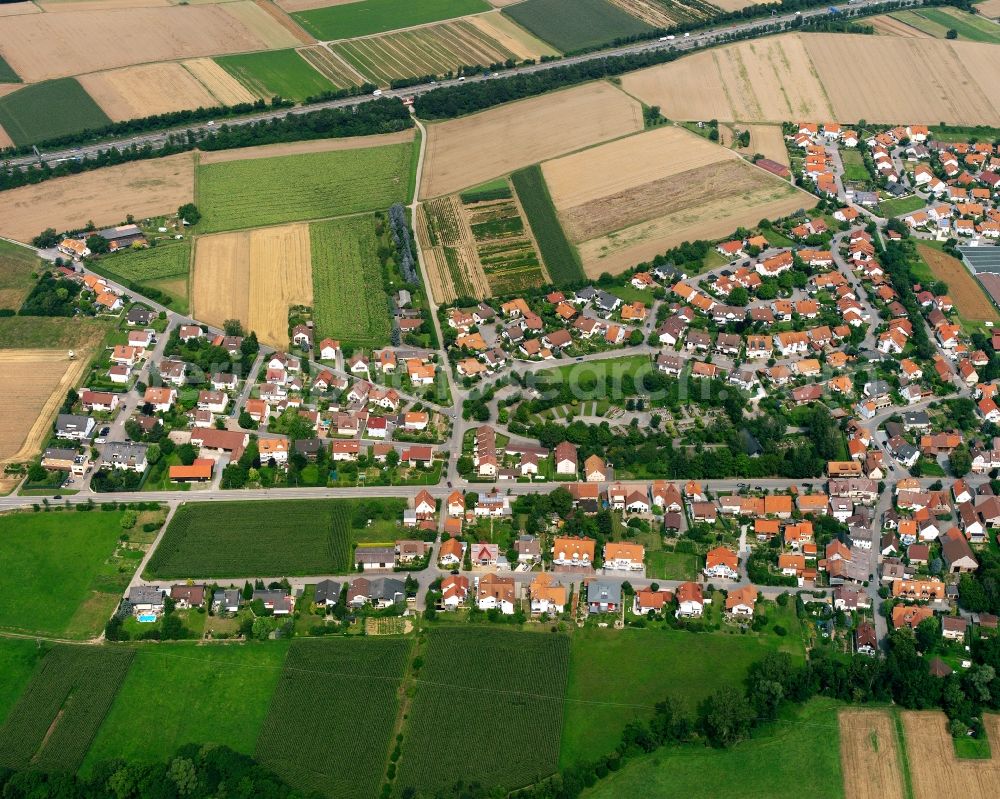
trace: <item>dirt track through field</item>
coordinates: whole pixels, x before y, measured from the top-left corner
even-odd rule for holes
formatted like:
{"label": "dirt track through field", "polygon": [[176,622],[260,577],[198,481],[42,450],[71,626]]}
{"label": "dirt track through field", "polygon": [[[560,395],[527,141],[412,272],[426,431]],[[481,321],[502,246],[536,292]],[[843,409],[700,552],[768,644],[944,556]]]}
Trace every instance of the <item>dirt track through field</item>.
{"label": "dirt track through field", "polygon": [[413,140],[414,130],[405,130],[387,134],[315,140],[267,145],[229,150],[209,151],[200,154],[200,164],[204,165],[224,162],[333,151],[360,149],[377,146],[405,143]]}
{"label": "dirt track through field", "polygon": [[986,714],[983,719],[993,751],[993,758],[986,760],[959,760],[955,754],[946,716],[939,711],[921,712],[909,711],[902,713],[909,762],[912,775],[914,799],[941,799],[946,796],[967,799],[995,799],[1000,789],[1000,717]]}
{"label": "dirt track through field", "polygon": [[642,129],[643,123],[641,105],[607,82],[586,85],[507,105],[451,121],[427,125],[428,141],[421,190],[421,197],[433,197],[467,188],[525,166]]}
{"label": "dirt track through field", "polygon": [[840,749],[845,795],[851,799],[904,799],[904,788],[900,765],[900,755],[896,742],[895,725],[888,711],[878,710],[846,709],[839,712]]}
{"label": "dirt track through field", "polygon": [[150,64],[80,76],[79,81],[83,87],[113,121],[129,120],[176,111],[218,105],[218,100],[194,76],[178,62]]}
{"label": "dirt track through field", "polygon": [[240,319],[248,330],[254,330],[261,342],[284,348],[288,343],[288,308],[292,305],[312,305],[312,267],[308,224],[301,223],[268,228],[198,237],[196,244],[191,297],[192,316],[220,327],[227,319]]}
{"label": "dirt track through field", "polygon": [[250,0],[214,5],[180,6],[94,10],[78,10],[74,7],[60,7],[57,12],[34,15],[0,17],[0,41],[4,42],[3,57],[24,81],[29,82],[153,62],[295,46],[300,41]]}
{"label": "dirt track through field", "polygon": [[932,247],[922,244],[917,244],[918,253],[927,263],[934,275],[948,285],[948,292],[960,314],[969,321],[997,321],[999,317],[996,310],[984,292],[984,290],[962,262]]}
{"label": "dirt track through field", "polygon": [[0,380],[4,385],[18,387],[5,399],[3,412],[0,416],[0,463],[23,461],[35,455],[48,438],[52,421],[70,387],[75,386],[89,364],[89,351],[76,350],[76,359],[71,361],[66,350],[29,349],[20,350],[0,349]]}
{"label": "dirt track through field", "polygon": [[51,226],[58,231],[82,228],[89,220],[99,227],[122,223],[130,212],[138,219],[177,211],[177,207],[194,199],[194,179],[193,156],[190,152],[157,159],[134,162],[50,180],[40,184],[16,188],[3,193],[4,206],[0,219],[0,234],[22,242],[28,242],[42,230]]}

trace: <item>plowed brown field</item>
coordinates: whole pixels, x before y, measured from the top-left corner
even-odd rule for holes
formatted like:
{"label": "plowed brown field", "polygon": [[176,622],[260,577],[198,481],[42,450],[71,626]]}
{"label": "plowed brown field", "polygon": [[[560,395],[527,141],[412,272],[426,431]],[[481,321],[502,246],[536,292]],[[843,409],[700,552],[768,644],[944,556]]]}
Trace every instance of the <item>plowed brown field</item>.
{"label": "plowed brown field", "polygon": [[228,319],[240,319],[246,329],[255,331],[262,342],[279,347],[288,346],[288,308],[293,305],[312,305],[313,291],[309,228],[305,223],[199,237],[196,243],[191,302],[192,316],[220,327]]}

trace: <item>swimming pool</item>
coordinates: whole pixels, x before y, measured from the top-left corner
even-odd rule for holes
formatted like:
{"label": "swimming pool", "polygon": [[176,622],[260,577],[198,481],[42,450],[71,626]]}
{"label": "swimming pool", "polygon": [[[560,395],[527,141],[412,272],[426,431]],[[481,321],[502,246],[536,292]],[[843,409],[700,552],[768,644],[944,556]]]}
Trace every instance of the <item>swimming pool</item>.
{"label": "swimming pool", "polygon": [[139,622],[144,623],[148,623],[155,622],[157,618],[156,614],[152,613],[142,613],[144,614],[139,614],[137,618]]}

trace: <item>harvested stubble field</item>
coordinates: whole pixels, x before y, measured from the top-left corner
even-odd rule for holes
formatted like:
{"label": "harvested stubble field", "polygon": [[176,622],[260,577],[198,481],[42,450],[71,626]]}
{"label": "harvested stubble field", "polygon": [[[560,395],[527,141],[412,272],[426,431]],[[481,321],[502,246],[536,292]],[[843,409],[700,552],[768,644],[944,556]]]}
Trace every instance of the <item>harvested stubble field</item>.
{"label": "harvested stubble field", "polygon": [[370,148],[385,145],[407,143],[412,143],[415,129],[409,129],[393,133],[364,136],[324,139],[264,145],[226,150],[212,150],[201,153],[199,161],[201,165],[285,156]]}
{"label": "harvested stubble field", "polygon": [[[29,85],[0,97],[0,123],[10,139],[19,146],[41,142],[90,129],[98,129],[112,122],[101,108],[87,93],[75,78],[62,78]],[[58,114],[52,109],[59,109]]]}
{"label": "harvested stubble field", "polygon": [[255,227],[294,221],[332,217],[385,208],[409,199],[413,148],[410,144],[396,144],[362,149],[324,152],[209,164],[198,168],[198,204],[203,214],[201,229],[207,232]]}
{"label": "harvested stubble field", "polygon": [[845,795],[854,799],[904,799],[904,784],[901,768],[901,754],[897,749],[895,724],[888,710],[844,709],[838,715],[840,735],[840,751],[845,791]]}
{"label": "harvested stubble field", "polygon": [[216,62],[254,93],[262,97],[270,98],[276,96],[298,101],[330,91],[334,88],[333,84],[294,49],[273,51],[217,57]]}
{"label": "harvested stubble field", "polygon": [[[996,757],[986,760],[959,760],[955,754],[953,742],[948,729],[948,718],[939,711],[918,712],[914,711],[903,711],[902,716],[905,733],[908,759],[912,775],[914,799],[939,799],[943,796],[967,799],[988,799],[1000,793],[1000,761]],[[1000,740],[1000,716],[984,715],[983,720],[989,738],[994,741]]]}
{"label": "harvested stubble field", "polygon": [[983,288],[962,262],[933,247],[923,244],[917,244],[918,255],[926,262],[936,278],[947,284],[949,293],[960,315],[967,320],[975,322],[988,321],[997,322],[1000,317]]}
{"label": "harvested stubble field", "polygon": [[461,190],[534,163],[643,129],[642,109],[639,103],[609,83],[598,82],[506,105],[458,119],[427,126],[428,139],[421,185],[421,197],[433,197]]}
{"label": "harvested stubble field", "polygon": [[[695,22],[710,19],[719,14],[721,4],[712,4],[698,0],[610,0],[617,6],[630,15],[636,17],[654,27],[667,27],[688,22]],[[737,10],[750,3],[741,3],[733,10]]]}
{"label": "harvested stubble field", "polygon": [[174,212],[179,206],[192,201],[194,196],[194,179],[193,156],[190,152],[162,158],[133,162],[51,180],[39,184],[16,188],[3,193],[4,210],[0,217],[0,234],[19,241],[28,242],[43,229],[70,230],[81,228],[90,220],[99,226],[120,224],[130,212],[138,219]]}
{"label": "harvested stubble field", "polygon": [[0,241],[0,309],[17,310],[32,287],[34,281],[32,276],[39,267],[41,263],[34,251],[5,241]]}
{"label": "harvested stubble field", "polygon": [[1000,0],[987,0],[984,2],[975,4],[975,7],[979,13],[988,18],[993,19],[1000,18]]}
{"label": "harvested stubble field", "polygon": [[198,58],[182,62],[185,69],[192,75],[215,97],[219,104],[229,106],[244,103],[253,103],[259,96],[247,88],[210,58]]}
{"label": "harvested stubble field", "polygon": [[457,20],[411,30],[340,42],[331,46],[332,50],[355,69],[379,85],[387,85],[394,80],[413,76],[442,75],[463,66],[481,65],[485,66],[515,58],[516,54],[502,45],[479,27],[466,20]]}
{"label": "harvested stubble field", "polygon": [[195,246],[194,270],[191,282],[191,309],[196,318],[220,327],[228,319],[240,319],[247,330],[254,330],[261,342],[284,348],[288,343],[288,308],[293,305],[313,305],[313,289],[309,229],[304,223],[199,237]]}
{"label": "harvested stubble field", "polygon": [[42,771],[74,771],[79,767],[129,668],[133,655],[132,650],[90,646],[57,646],[46,655],[0,730],[0,765],[16,769],[36,768]]}
{"label": "harvested stubble field", "polygon": [[641,34],[652,30],[652,26],[638,17],[633,16],[607,0],[527,0],[504,9],[505,14],[536,36],[564,52],[575,51],[608,43],[618,38]]}
{"label": "harvested stubble field", "polygon": [[785,165],[789,166],[789,156],[781,127],[773,125],[742,125],[738,128],[750,130],[751,138],[750,147],[745,151],[749,154],[759,153],[772,160]]}
{"label": "harvested stubble field", "polygon": [[751,224],[760,218],[778,216],[813,204],[810,196],[778,178],[753,167],[729,151],[681,128],[665,127],[577,153],[542,165],[545,179],[567,235],[578,246],[586,274],[595,277],[606,270],[615,274],[683,241],[723,236],[738,226]]}
{"label": "harvested stubble field", "polygon": [[[71,7],[51,13],[0,18],[0,41],[5,42],[4,56],[23,79],[30,82],[152,62],[295,46],[299,41],[267,13],[249,0],[214,5],[178,6],[97,10],[79,10]],[[127,37],[120,34],[123,29],[129,30]]]}
{"label": "harvested stubble field", "polygon": [[875,29],[877,33],[890,36],[925,39],[928,38],[934,38],[929,34],[924,32],[891,15],[886,14],[873,17],[868,20],[868,24],[871,24]]}
{"label": "harvested stubble field", "polygon": [[203,503],[183,504],[172,518],[165,534],[148,564],[147,573],[158,578],[238,578],[259,576],[340,574],[352,571],[352,502],[340,500],[284,500],[279,502],[257,501],[213,503],[209,508]]}
{"label": "harvested stubble field", "polygon": [[[293,641],[257,743],[256,758],[300,791],[334,797],[375,798],[382,780],[398,713],[399,691],[409,658],[412,641],[406,638],[334,638]],[[441,719],[420,732],[420,737],[434,740]],[[294,726],[295,736],[287,733]]]}
{"label": "harvested stubble field", "polygon": [[[452,786],[459,774],[469,783],[515,788],[537,781],[557,770],[569,663],[569,638],[564,635],[512,632],[489,627],[433,628],[428,631],[426,653],[408,722],[408,733],[404,740],[396,785],[404,792],[411,787],[429,793]],[[453,723],[441,724],[444,718],[453,719]]]}
{"label": "harvested stubble field", "polygon": [[360,85],[366,81],[365,77],[360,74],[324,45],[317,45],[313,47],[304,48],[299,51],[300,55],[329,80],[337,88],[345,88]]}
{"label": "harvested stubble field", "polygon": [[[900,119],[931,124],[995,124],[1000,112],[1000,67],[990,46],[982,43],[817,33],[791,34],[725,46],[624,76],[623,88],[649,105],[659,105],[667,116],[674,119],[779,123],[790,118],[866,120],[892,123]],[[936,68],[928,74],[925,64],[934,63]],[[893,75],[893,81],[884,81],[884,75]],[[844,63],[855,65],[844,71]]]}
{"label": "harvested stubble field", "polygon": [[310,227],[314,315],[318,338],[330,337],[356,347],[374,347],[389,344],[392,325],[378,250],[379,244],[373,217],[365,215],[314,223]]}
{"label": "harvested stubble field", "polygon": [[363,36],[406,28],[454,18],[489,10],[490,6],[483,0],[421,0],[417,4],[411,0],[364,0],[360,2],[326,4],[321,8],[315,7],[292,15],[304,28],[318,39],[325,41]]}
{"label": "harvested stubble field", "polygon": [[0,463],[25,460],[35,455],[48,436],[52,420],[70,388],[75,386],[87,368],[88,360],[86,351],[77,352],[76,360],[70,361],[66,350],[36,349],[0,349],[0,383],[18,388],[4,403],[4,409],[0,417]]}
{"label": "harvested stubble field", "polygon": [[143,65],[80,76],[80,83],[111,119],[116,121],[133,119],[181,110],[215,106],[220,103],[194,75],[177,62]]}

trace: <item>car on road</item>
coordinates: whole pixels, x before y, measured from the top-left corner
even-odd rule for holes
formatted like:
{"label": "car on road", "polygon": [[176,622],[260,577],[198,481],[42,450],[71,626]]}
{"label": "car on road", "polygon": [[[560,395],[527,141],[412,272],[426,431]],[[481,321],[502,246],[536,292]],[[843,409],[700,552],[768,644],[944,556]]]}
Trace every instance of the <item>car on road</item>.
{"label": "car on road", "polygon": [[749,490],[750,488],[750,484],[746,483],[738,483],[736,487],[740,490]]}
{"label": "car on road", "polygon": [[105,426],[99,430],[97,437],[95,439],[95,444],[101,444],[106,443],[107,437],[110,431],[109,427]]}
{"label": "car on road", "polygon": [[574,360],[576,360],[576,362],[580,362],[584,359],[582,357],[578,357]]}
{"label": "car on road", "polygon": [[53,500],[58,500],[62,499],[62,495],[61,494],[57,494],[53,496]]}

